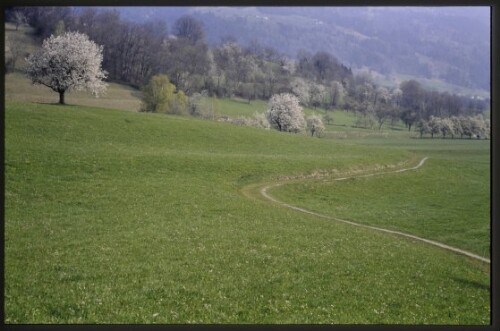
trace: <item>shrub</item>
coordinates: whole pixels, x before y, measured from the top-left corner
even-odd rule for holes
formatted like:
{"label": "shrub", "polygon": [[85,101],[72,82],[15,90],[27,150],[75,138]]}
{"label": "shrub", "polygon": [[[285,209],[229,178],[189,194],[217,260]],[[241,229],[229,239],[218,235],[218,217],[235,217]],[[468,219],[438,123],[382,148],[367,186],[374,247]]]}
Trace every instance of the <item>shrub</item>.
{"label": "shrub", "polygon": [[160,74],[162,75],[156,75],[151,78],[148,84],[141,89],[143,93],[141,111],[148,112],[156,112],[163,113],[180,114],[185,112],[188,103],[187,98],[182,91],[176,91],[176,87],[171,83],[166,75]]}

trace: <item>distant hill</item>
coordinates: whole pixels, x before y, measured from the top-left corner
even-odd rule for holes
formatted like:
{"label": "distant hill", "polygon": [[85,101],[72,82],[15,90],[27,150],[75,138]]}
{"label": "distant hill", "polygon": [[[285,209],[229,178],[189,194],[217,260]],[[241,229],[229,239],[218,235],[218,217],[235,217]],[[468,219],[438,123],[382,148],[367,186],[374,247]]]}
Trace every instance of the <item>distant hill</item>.
{"label": "distant hill", "polygon": [[368,68],[389,77],[403,75],[415,76],[427,80],[437,80],[467,88],[489,91],[490,85],[489,7],[451,7],[439,8],[411,7],[389,8],[358,7],[160,7],[118,7],[124,18],[132,20],[165,19],[170,27],[177,18],[184,14],[190,14],[204,22],[208,42],[213,45],[229,34],[234,36],[241,44],[246,45],[252,40],[257,40],[265,46],[272,46],[290,57],[295,57],[299,48],[313,52],[324,50],[332,53],[344,63],[354,69]]}

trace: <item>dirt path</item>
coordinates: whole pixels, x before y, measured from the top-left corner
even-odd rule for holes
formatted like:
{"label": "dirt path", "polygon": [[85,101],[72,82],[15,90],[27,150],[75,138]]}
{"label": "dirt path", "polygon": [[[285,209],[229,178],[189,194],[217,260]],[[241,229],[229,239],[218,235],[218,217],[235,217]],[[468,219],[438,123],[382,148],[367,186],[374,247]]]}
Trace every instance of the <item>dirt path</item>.
{"label": "dirt path", "polygon": [[[268,192],[269,189],[280,186],[286,183],[286,182],[277,183],[268,185],[261,187],[259,192],[261,196],[268,200],[287,208],[318,217],[345,223],[355,226],[372,229],[373,230],[393,234],[427,243],[455,253],[461,254],[486,263],[490,263],[490,259],[488,259],[470,252],[454,247],[435,241],[427,239],[403,232],[386,229],[345,220],[335,217],[321,214],[282,202],[271,196]],[[356,178],[369,177],[415,170],[423,166],[428,157],[424,157],[416,166],[410,168],[406,168],[390,171],[379,172],[368,174],[337,178],[332,180],[340,181],[352,178]],[[248,193],[244,195],[249,196]]]}

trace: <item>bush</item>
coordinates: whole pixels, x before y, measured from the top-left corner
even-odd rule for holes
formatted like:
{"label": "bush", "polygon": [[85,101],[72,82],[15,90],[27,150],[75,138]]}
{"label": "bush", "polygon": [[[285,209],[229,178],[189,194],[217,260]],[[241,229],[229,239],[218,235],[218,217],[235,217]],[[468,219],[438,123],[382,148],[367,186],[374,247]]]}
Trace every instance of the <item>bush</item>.
{"label": "bush", "polygon": [[250,126],[251,126],[264,129],[269,129],[270,127],[269,121],[267,119],[265,114],[263,113],[256,113],[258,112],[254,113],[253,118],[249,119],[248,124]]}
{"label": "bush", "polygon": [[188,99],[182,91],[176,91],[176,87],[171,83],[166,75],[155,75],[150,80],[148,84],[141,89],[143,93],[142,100],[142,106],[140,110],[144,112],[152,112],[176,114],[180,114],[184,113],[188,105]]}

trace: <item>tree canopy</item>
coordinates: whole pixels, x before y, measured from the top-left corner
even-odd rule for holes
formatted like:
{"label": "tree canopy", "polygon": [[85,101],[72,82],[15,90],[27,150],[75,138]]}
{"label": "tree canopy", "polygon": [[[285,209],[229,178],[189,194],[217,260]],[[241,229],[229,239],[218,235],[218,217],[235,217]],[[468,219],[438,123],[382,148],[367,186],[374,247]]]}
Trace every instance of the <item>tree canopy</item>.
{"label": "tree canopy", "polygon": [[272,96],[269,102],[266,116],[271,126],[272,127],[280,131],[297,133],[303,131],[306,123],[304,118],[304,114],[300,105],[298,98],[291,94],[287,93],[277,94]]}
{"label": "tree canopy", "polygon": [[142,97],[142,106],[141,110],[145,112],[150,112],[171,113],[178,114],[184,112],[187,107],[187,99],[182,91],[177,91],[175,86],[169,81],[168,76],[162,74],[153,76],[148,83],[142,89],[143,94]]}
{"label": "tree canopy", "polygon": [[92,41],[84,34],[76,32],[67,32],[59,36],[53,35],[44,41],[41,49],[27,58],[28,66],[26,71],[33,84],[40,84],[46,86],[59,93],[59,103],[64,104],[64,95],[66,91],[77,90],[88,90],[97,96],[105,91],[107,84],[102,81],[107,77],[107,73],[101,69],[103,47],[96,44]]}

